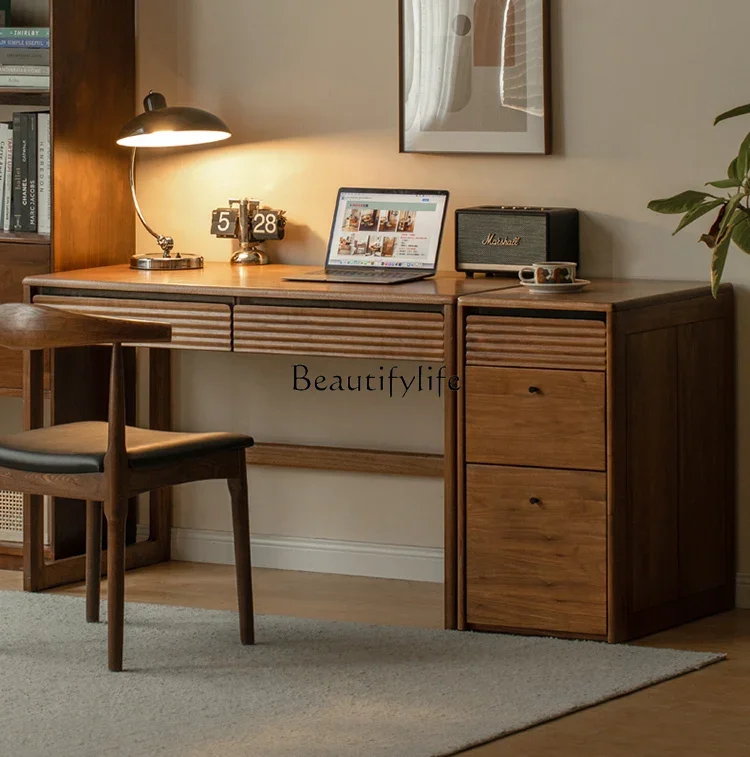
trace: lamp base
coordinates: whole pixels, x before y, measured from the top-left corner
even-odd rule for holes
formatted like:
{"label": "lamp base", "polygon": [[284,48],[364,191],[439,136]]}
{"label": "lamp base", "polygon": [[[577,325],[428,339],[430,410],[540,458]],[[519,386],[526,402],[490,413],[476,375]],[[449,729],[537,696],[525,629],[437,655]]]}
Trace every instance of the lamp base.
{"label": "lamp base", "polygon": [[231,264],[236,265],[265,265],[269,263],[269,258],[264,252],[256,248],[249,248],[237,251],[231,258]]}
{"label": "lamp base", "polygon": [[135,255],[130,258],[130,268],[141,270],[177,270],[200,269],[204,267],[204,257],[190,254],[178,254],[166,256],[160,253],[151,253],[153,254]]}

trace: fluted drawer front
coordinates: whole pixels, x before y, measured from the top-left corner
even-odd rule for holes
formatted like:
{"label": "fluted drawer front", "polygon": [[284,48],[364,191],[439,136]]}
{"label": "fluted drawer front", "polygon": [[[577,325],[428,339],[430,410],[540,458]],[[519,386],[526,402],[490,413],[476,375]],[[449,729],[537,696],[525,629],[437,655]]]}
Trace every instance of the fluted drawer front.
{"label": "fluted drawer front", "polygon": [[114,318],[162,322],[172,325],[172,340],[168,347],[181,349],[194,349],[231,352],[231,309],[229,305],[195,302],[119,299],[39,295],[34,298],[35,303],[59,308],[88,315]]}
{"label": "fluted drawer front", "polygon": [[605,323],[601,321],[587,320],[493,316],[468,316],[466,328],[466,359],[468,365],[565,369],[591,371],[605,371],[607,350]]}
{"label": "fluted drawer front", "polygon": [[444,359],[443,319],[440,313],[403,312],[343,309],[270,307],[239,305],[234,310],[234,351],[239,352],[311,355],[436,361]]}

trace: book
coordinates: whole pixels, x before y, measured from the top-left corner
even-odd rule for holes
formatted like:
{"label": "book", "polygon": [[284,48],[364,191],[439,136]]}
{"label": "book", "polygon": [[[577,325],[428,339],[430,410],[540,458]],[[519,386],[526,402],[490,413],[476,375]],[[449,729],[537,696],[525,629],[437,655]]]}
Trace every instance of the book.
{"label": "book", "polygon": [[[7,160],[6,161],[9,146],[10,128],[7,123],[0,123],[0,165],[3,169],[0,173],[0,199],[4,194],[5,171],[4,170]],[[4,203],[0,203],[0,228],[3,228]]]}
{"label": "book", "polygon": [[38,228],[38,113],[25,113],[27,136],[27,149],[28,153],[27,164],[28,188],[28,209],[24,217],[24,231],[37,232]]}
{"label": "book", "polygon": [[38,214],[38,233],[43,234],[51,234],[51,128],[50,113],[40,112],[38,116],[38,190],[37,194]]}
{"label": "book", "polygon": [[4,166],[0,167],[4,174],[4,190],[2,199],[3,205],[3,231],[10,231],[12,227],[12,203],[13,173],[12,169],[13,163],[13,129],[12,124],[8,124],[9,128],[8,148],[6,158],[6,162]]}
{"label": "book", "polygon": [[0,38],[0,47],[42,48],[50,48],[50,42],[49,38]]}
{"label": "book", "polygon": [[27,65],[50,66],[50,50],[46,48],[1,47],[0,48],[0,65]]}
{"label": "book", "polygon": [[4,28],[0,28],[0,38],[50,38],[50,31],[49,27],[6,27]]}
{"label": "book", "polygon": [[21,231],[22,203],[22,187],[23,183],[22,176],[23,169],[22,150],[23,139],[22,138],[22,113],[13,113],[13,145],[12,168],[12,214],[11,231]]}
{"label": "book", "polygon": [[38,65],[40,66],[30,65],[4,65],[0,64],[0,75],[31,76],[45,76],[49,77],[51,72],[50,66]]}
{"label": "book", "polygon": [[50,85],[50,76],[16,75],[3,74],[0,70],[0,87],[26,88],[31,89],[38,89],[42,90],[49,89]]}

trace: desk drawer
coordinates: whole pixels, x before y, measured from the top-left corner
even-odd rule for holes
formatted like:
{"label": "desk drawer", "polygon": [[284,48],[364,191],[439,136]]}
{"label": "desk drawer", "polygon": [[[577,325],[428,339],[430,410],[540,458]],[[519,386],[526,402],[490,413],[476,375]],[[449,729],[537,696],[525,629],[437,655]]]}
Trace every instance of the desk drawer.
{"label": "desk drawer", "polygon": [[607,631],[606,475],[602,473],[514,468],[470,464],[467,468],[467,621],[472,625],[500,629],[522,629],[604,636]]}
{"label": "desk drawer", "polygon": [[606,470],[605,393],[605,374],[596,372],[503,368],[467,367],[465,377],[465,394],[466,462],[589,470]]}
{"label": "desk drawer", "polygon": [[173,326],[172,342],[168,346],[172,348],[217,351],[231,351],[231,309],[228,305],[191,302],[124,299],[89,297],[36,295],[34,303],[63,309],[88,315],[115,318],[163,322]]}
{"label": "desk drawer", "polygon": [[441,313],[320,308],[299,308],[239,305],[234,309],[234,351],[239,352],[389,359],[397,360],[444,361],[444,343],[443,320]]}
{"label": "desk drawer", "polygon": [[605,322],[596,320],[493,316],[468,316],[466,320],[466,365],[564,369],[593,371],[605,371],[607,350]]}

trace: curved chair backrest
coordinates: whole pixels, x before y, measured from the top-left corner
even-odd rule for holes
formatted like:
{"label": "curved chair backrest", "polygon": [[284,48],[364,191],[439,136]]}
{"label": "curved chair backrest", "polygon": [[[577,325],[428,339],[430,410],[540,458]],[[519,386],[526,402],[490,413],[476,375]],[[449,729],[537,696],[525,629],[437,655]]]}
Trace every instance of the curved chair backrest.
{"label": "curved chair backrest", "polygon": [[108,344],[156,342],[170,342],[172,329],[170,325],[156,322],[121,320],[89,316],[44,306],[19,303],[0,304],[0,347],[19,350],[36,350]]}

